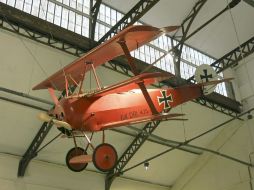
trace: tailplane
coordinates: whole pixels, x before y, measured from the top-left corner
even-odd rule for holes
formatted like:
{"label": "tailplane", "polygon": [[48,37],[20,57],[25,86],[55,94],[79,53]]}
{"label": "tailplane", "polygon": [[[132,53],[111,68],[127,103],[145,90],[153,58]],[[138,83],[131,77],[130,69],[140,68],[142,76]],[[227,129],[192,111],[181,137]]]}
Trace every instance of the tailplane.
{"label": "tailplane", "polygon": [[223,82],[224,82],[232,79],[228,79],[218,80],[218,76],[214,69],[209,65],[205,64],[203,64],[198,67],[197,68],[195,72],[195,78],[198,84],[202,86],[204,96],[205,95],[207,95],[211,93],[215,90],[217,84]]}

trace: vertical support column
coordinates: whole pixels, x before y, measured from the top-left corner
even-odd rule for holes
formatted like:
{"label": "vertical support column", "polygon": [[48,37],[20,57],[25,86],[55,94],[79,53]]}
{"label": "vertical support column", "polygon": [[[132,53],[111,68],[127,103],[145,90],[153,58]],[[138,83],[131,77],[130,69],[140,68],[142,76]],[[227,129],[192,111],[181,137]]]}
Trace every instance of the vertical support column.
{"label": "vertical support column", "polygon": [[177,40],[176,42],[178,43],[174,44],[172,38],[171,41],[172,39],[171,43],[173,48],[173,52],[174,56],[173,57],[174,65],[175,75],[180,78],[181,77],[180,70],[180,65],[182,50],[184,44],[184,40],[185,42],[189,30],[194,20],[198,13],[206,2],[208,1],[206,0],[199,0],[194,6],[188,17],[182,22],[180,30],[181,34],[182,35],[178,35],[178,32],[172,37]]}
{"label": "vertical support column", "polygon": [[[51,121],[50,123],[44,122],[41,127],[40,129],[34,138],[29,147],[26,151],[25,153],[22,157],[19,163],[18,172],[18,177],[23,177],[25,173],[27,167],[30,162],[33,158],[37,156],[37,151],[40,146],[50,130],[52,128],[53,124]],[[67,91],[63,91],[61,96],[58,98],[60,99],[65,96],[66,92]],[[70,90],[72,93],[75,89],[75,87],[71,87]]]}
{"label": "vertical support column", "polygon": [[183,34],[179,36],[179,35],[176,36],[177,32],[173,37],[176,41],[178,43],[174,44],[173,42],[173,39],[171,39],[172,41],[171,41],[173,49],[174,57],[173,57],[175,72],[176,76],[180,78],[181,77],[180,70],[180,66],[182,50],[184,43],[184,42],[190,38],[206,26],[222,14],[226,11],[233,8],[240,3],[241,0],[233,0],[222,10],[203,24],[193,31],[191,34],[187,35],[191,25],[193,22],[198,13],[207,0],[199,0],[195,5],[192,10],[188,17],[185,19],[181,25],[181,32]]}
{"label": "vertical support column", "polygon": [[93,5],[94,0],[90,0],[90,13],[89,28],[89,38],[93,40],[94,40],[95,29],[97,20],[98,14],[102,0],[96,0],[95,4]]}

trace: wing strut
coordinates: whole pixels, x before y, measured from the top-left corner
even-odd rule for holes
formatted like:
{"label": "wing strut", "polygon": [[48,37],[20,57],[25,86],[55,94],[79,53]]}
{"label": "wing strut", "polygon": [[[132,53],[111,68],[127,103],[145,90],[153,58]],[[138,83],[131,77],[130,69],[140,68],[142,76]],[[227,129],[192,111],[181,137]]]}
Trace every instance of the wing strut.
{"label": "wing strut", "polygon": [[[133,59],[131,55],[125,40],[119,40],[118,42],[120,45],[128,61],[128,63],[130,66],[131,70],[135,76],[139,75],[140,74],[135,64],[134,63]],[[158,114],[158,112],[155,107],[149,94],[145,86],[144,81],[144,80],[139,81],[141,82],[137,82],[137,84],[141,90],[150,108],[153,115]]]}
{"label": "wing strut", "polygon": [[80,85],[78,93],[78,95],[82,92],[82,88],[85,77],[86,70],[87,66],[86,62],[84,62],[84,71],[82,75],[82,79]]}
{"label": "wing strut", "polygon": [[93,64],[92,62],[91,64],[94,76],[96,80],[97,85],[99,90],[101,90],[101,87],[98,76],[97,76],[94,65]]}

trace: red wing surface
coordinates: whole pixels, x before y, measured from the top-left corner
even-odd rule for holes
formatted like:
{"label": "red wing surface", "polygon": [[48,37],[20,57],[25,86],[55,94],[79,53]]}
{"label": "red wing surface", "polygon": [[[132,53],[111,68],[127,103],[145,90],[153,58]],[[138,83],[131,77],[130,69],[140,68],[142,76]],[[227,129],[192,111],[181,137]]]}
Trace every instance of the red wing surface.
{"label": "red wing surface", "polygon": [[89,95],[87,96],[91,96],[95,97],[98,96],[102,96],[113,93],[118,93],[125,92],[129,91],[133,89],[138,89],[139,87],[137,83],[144,81],[144,84],[147,85],[153,84],[170,78],[174,76],[174,75],[167,73],[163,73],[158,72],[154,73],[144,73],[133,77],[129,79],[119,83],[105,88],[99,91]]}
{"label": "red wing surface", "polygon": [[93,63],[94,67],[98,66],[121,55],[125,54],[124,53],[121,47],[118,42],[124,40],[129,50],[130,51],[134,50],[147,43],[158,37],[165,32],[169,32],[174,30],[178,28],[177,26],[174,26],[161,29],[155,27],[149,26],[137,25],[139,26],[131,26],[125,29],[119,33],[109,40],[93,49],[81,57],[65,67],[54,74],[33,88],[35,90],[41,89],[52,88],[60,91],[65,89],[65,75],[67,79],[69,84],[70,85],[74,85],[79,82],[83,79],[82,75],[86,70],[86,72],[91,69],[91,65],[87,65],[85,70],[85,63]]}

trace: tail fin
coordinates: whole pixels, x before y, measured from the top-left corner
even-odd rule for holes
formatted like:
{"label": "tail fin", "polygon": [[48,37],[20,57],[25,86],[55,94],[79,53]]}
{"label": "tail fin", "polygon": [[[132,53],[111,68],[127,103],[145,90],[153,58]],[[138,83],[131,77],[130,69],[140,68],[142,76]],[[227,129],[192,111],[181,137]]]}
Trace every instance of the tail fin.
{"label": "tail fin", "polygon": [[218,80],[218,76],[214,69],[209,65],[205,64],[198,66],[195,72],[195,78],[198,84],[202,86],[203,90],[203,94],[206,95],[207,95],[213,92],[216,87],[217,84],[220,83],[231,80],[233,78],[227,79]]}

